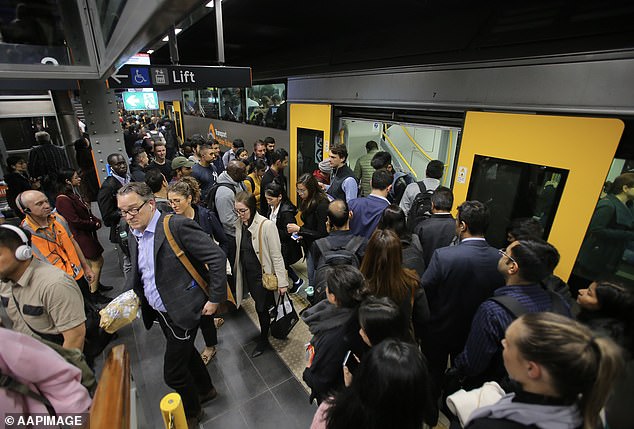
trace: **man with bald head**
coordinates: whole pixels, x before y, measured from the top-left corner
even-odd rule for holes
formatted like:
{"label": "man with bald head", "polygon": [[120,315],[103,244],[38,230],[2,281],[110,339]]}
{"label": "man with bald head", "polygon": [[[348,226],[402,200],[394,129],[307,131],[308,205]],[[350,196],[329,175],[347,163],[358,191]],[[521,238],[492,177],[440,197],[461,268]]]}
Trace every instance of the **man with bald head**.
{"label": "man with bald head", "polygon": [[325,280],[320,273],[322,267],[326,265],[324,255],[332,252],[347,253],[356,257],[356,261],[360,265],[364,255],[367,242],[365,237],[354,235],[350,230],[349,224],[352,214],[345,200],[335,200],[330,203],[328,208],[326,225],[329,232],[329,236],[316,240],[313,244],[311,250],[315,268],[315,278],[316,292],[314,296],[319,300],[319,295],[325,293]]}
{"label": "man with bald head", "polygon": [[235,252],[236,248],[235,237],[236,236],[235,227],[238,217],[234,208],[235,198],[236,192],[245,191],[243,183],[247,176],[246,166],[243,162],[236,160],[232,160],[227,165],[226,170],[219,175],[215,186],[215,190],[210,190],[208,203],[208,207],[214,207],[222,224],[224,231],[228,236],[229,249],[228,250],[229,254],[227,255],[232,266],[235,260]]}
{"label": "man with bald head", "polygon": [[29,190],[18,195],[16,199],[16,205],[26,215],[20,226],[31,234],[32,248],[35,257],[43,262],[47,262],[65,272],[76,281],[85,299],[97,302],[109,300],[101,295],[91,294],[89,283],[94,279],[94,274],[87,262],[78,244],[75,240],[65,219],[58,212],[53,212],[47,197],[44,193],[34,190]]}

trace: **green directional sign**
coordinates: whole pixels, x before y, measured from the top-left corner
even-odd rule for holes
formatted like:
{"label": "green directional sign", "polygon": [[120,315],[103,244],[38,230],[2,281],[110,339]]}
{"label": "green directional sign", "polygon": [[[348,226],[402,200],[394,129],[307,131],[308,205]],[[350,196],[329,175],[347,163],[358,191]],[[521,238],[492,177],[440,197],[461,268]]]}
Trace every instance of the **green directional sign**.
{"label": "green directional sign", "polygon": [[124,104],[126,110],[159,110],[159,104],[157,92],[153,91],[149,92],[122,92]]}

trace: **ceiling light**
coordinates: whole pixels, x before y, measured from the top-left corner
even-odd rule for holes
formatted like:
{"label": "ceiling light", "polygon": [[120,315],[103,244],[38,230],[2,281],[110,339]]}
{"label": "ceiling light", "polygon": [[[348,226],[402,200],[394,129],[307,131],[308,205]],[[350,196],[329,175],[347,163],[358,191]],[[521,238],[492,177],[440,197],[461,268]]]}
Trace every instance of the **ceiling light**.
{"label": "ceiling light", "polygon": [[[178,35],[182,30],[183,29],[177,28],[175,30],[175,34]],[[168,42],[169,38],[169,35],[165,36],[162,40],[162,41],[167,42]]]}
{"label": "ceiling light", "polygon": [[205,7],[209,8],[213,8],[214,6],[214,0],[212,0],[208,2],[205,6]]}
{"label": "ceiling light", "polygon": [[154,53],[154,50],[150,49],[145,52],[149,55]]}

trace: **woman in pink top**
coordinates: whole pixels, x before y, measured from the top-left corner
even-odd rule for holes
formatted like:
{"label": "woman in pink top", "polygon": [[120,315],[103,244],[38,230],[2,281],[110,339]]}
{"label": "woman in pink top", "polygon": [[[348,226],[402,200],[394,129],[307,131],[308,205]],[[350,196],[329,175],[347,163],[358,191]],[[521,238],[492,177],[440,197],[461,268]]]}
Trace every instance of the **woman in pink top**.
{"label": "woman in pink top", "polygon": [[[87,413],[91,405],[91,399],[87,390],[81,384],[81,373],[78,368],[68,363],[55,351],[39,341],[29,336],[0,327],[0,372],[4,375],[9,375],[17,381],[26,385],[33,391],[47,398],[57,414],[66,413],[72,414]],[[28,414],[43,413],[48,414],[46,406],[36,399],[19,394],[0,387],[0,416],[9,413],[19,413]]]}

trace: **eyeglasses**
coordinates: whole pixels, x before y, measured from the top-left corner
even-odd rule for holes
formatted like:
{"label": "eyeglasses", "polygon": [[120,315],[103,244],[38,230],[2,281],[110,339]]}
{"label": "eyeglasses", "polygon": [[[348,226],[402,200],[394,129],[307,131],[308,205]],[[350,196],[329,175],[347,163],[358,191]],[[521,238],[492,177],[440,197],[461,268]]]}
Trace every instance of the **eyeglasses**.
{"label": "eyeglasses", "polygon": [[248,208],[243,208],[245,209],[236,209],[236,211],[240,214],[245,214],[250,211],[249,210]]}
{"label": "eyeglasses", "polygon": [[517,264],[517,261],[512,257],[505,252],[505,249],[501,248],[503,249],[498,249],[499,254],[506,257],[514,263]]}
{"label": "eyeglasses", "polygon": [[120,210],[120,212],[122,217],[127,217],[128,215],[133,216],[139,215],[138,214],[143,207],[149,200],[147,201],[145,201],[142,205],[137,208],[133,208],[129,210]]}

